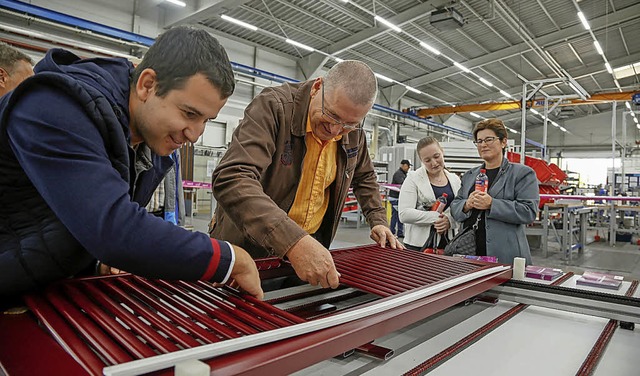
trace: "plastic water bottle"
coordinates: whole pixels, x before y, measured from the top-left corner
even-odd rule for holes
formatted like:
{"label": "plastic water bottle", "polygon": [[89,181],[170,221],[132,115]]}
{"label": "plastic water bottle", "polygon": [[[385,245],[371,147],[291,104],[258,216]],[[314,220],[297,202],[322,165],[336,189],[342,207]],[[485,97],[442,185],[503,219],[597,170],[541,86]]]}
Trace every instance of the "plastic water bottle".
{"label": "plastic water bottle", "polygon": [[486,175],[486,171],[485,169],[481,169],[479,174],[477,176],[475,182],[475,191],[487,192],[488,188],[488,176]]}
{"label": "plastic water bottle", "polygon": [[432,211],[437,211],[435,212],[441,213],[443,212],[445,207],[446,207],[447,201],[447,197],[448,197],[447,193],[443,193],[440,197],[438,197],[436,201],[431,208]]}

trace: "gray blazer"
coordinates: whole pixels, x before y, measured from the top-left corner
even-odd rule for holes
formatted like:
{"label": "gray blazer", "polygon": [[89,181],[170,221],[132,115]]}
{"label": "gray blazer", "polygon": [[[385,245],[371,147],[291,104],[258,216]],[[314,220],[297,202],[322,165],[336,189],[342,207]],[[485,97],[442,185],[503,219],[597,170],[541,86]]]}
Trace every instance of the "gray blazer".
{"label": "gray blazer", "polygon": [[[538,181],[534,171],[530,167],[519,164],[513,164],[504,158],[496,179],[490,186],[488,192],[493,199],[491,206],[486,212],[485,220],[486,230],[486,243],[487,255],[496,256],[501,263],[511,264],[514,257],[523,257],[527,259],[527,264],[531,264],[531,253],[525,233],[525,225],[532,223],[536,217],[539,201],[539,194]],[[451,214],[456,221],[462,222],[471,215],[471,211],[464,213],[463,209],[471,188],[475,183],[475,178],[483,166],[479,166],[466,172],[462,178],[462,185],[451,206]]]}

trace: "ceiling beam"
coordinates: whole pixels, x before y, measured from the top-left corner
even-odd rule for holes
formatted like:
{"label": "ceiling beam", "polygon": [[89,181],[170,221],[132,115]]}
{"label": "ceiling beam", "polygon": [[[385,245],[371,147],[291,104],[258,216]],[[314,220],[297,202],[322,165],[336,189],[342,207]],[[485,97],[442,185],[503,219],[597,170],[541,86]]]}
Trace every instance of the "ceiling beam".
{"label": "ceiling beam", "polygon": [[[579,67],[572,69],[567,69],[568,72],[573,78],[577,80],[589,77],[595,74],[606,72],[605,68],[601,61],[599,61],[588,66]],[[619,58],[614,60],[610,60],[610,63],[613,68],[631,64],[640,61],[640,52],[639,52],[632,55]],[[480,103],[487,101],[494,101],[500,98],[505,98],[499,93],[494,92],[486,95],[475,97],[473,102]],[[506,92],[514,94],[522,91],[522,85],[518,86],[504,89]],[[428,91],[428,86],[427,89],[422,91]]]}
{"label": "ceiling beam", "polygon": [[[465,66],[471,69],[498,61],[530,51],[532,49],[524,42],[463,62]],[[637,14],[640,14],[640,4],[637,4],[611,14],[589,20],[592,30],[595,31],[612,25],[630,20],[637,19]],[[533,39],[536,44],[542,46],[555,43],[560,40],[570,39],[589,32],[583,28],[582,23],[578,23],[560,31],[550,33]],[[451,66],[446,68],[411,79],[406,84],[413,87],[419,87],[461,72],[458,68]]]}
{"label": "ceiling beam", "polygon": [[398,103],[407,91],[407,88],[397,85],[393,85],[385,88],[381,88],[378,98],[383,99],[383,105],[388,106],[386,107],[396,108]]}
{"label": "ceiling beam", "polygon": [[226,39],[246,45],[251,46],[258,49],[284,58],[290,60],[292,59],[291,55],[287,53],[268,47],[262,45],[236,36],[201,24],[197,24],[192,27],[204,30],[214,35],[226,38]]}
{"label": "ceiling beam", "polygon": [[[484,103],[455,106],[446,106],[421,109],[416,112],[419,117],[457,113],[491,111],[502,111],[519,110],[521,107],[520,101],[504,101],[506,102]],[[594,94],[588,100],[574,99],[563,100],[560,106],[587,105],[592,105],[596,103],[608,103],[614,101],[627,101],[631,100],[631,96],[639,91],[629,91],[625,92],[617,92]],[[542,108],[544,99],[538,98],[533,101],[533,108]]]}
{"label": "ceiling beam", "polygon": [[215,0],[206,2],[210,5],[205,5],[195,12],[185,17],[166,25],[165,28],[168,28],[180,25],[191,24],[197,24],[202,21],[220,15],[251,1],[252,0]]}
{"label": "ceiling beam", "polygon": [[318,54],[311,54],[300,59],[299,59],[297,63],[303,74],[305,79],[309,79],[313,77],[317,77],[321,69],[329,59],[327,56]]}
{"label": "ceiling beam", "polygon": [[[391,30],[385,26],[375,26],[356,33],[322,49],[326,53],[334,55],[357,46]],[[392,23],[399,26],[406,23],[425,16],[435,9],[448,3],[446,0],[429,0],[387,19]]]}

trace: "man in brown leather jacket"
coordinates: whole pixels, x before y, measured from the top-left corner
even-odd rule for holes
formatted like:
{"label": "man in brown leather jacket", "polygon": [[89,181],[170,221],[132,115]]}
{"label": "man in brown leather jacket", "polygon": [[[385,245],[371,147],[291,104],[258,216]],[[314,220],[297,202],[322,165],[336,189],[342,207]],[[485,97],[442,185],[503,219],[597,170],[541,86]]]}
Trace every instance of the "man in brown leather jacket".
{"label": "man in brown leather jacket", "polygon": [[213,174],[213,189],[218,205],[212,224],[211,236],[243,246],[255,258],[275,255],[288,258],[300,278],[312,284],[336,288],[339,283],[339,274],[327,249],[335,235],[349,188],[352,187],[371,229],[371,238],[383,247],[388,242],[393,249],[403,247],[388,229],[385,210],[382,205],[376,177],[367,149],[365,134],[362,128],[366,114],[373,106],[377,93],[377,83],[373,71],[365,64],[358,61],[345,61],[335,65],[324,77],[295,84],[286,83],[280,86],[264,89],[247,107],[243,118],[235,131],[228,150]]}
{"label": "man in brown leather jacket", "polygon": [[0,42],[0,97],[11,91],[23,81],[34,74],[33,67],[33,62],[31,58],[25,54],[11,46],[3,42]]}

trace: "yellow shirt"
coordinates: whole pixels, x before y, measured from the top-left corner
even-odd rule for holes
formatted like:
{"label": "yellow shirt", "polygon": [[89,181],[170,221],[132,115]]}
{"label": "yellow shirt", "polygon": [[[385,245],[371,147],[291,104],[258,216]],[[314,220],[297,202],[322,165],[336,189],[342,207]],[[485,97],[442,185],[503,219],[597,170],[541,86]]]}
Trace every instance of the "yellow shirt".
{"label": "yellow shirt", "polygon": [[323,142],[314,135],[308,117],[305,136],[306,152],[303,162],[302,174],[294,202],[288,213],[289,217],[308,233],[313,234],[318,230],[328,207],[330,195],[329,188],[336,178],[336,158],[338,142],[342,137],[341,135],[327,142]]}

